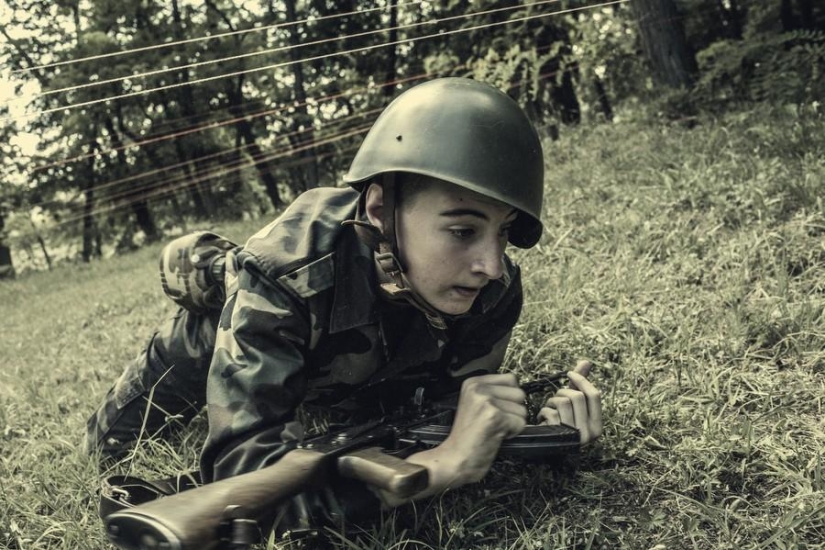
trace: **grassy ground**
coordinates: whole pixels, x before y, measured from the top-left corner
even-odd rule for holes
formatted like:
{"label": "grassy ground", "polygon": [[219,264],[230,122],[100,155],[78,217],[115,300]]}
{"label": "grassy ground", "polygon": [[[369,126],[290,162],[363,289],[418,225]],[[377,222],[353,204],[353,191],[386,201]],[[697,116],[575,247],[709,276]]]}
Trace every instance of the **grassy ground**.
{"label": "grassy ground", "polygon": [[[590,357],[597,367],[593,377],[604,392],[606,429],[603,439],[573,460],[554,466],[500,463],[482,483],[400,510],[372,532],[340,541],[345,548],[657,548],[812,548],[825,546],[825,479],[823,475],[825,366],[825,121],[762,109],[759,116],[730,115],[723,120],[701,120],[694,129],[633,121],[574,132],[548,147],[547,231],[539,247],[516,254],[525,278],[526,305],[505,364],[527,379],[572,365],[578,357]],[[96,467],[78,451],[85,420],[125,363],[138,352],[160,317],[173,310],[158,290],[155,246],[119,259],[28,276],[0,286],[0,548],[106,548],[96,509]],[[164,444],[150,445],[136,456],[135,473],[167,472],[194,466],[199,442],[196,434],[179,450]],[[253,229],[250,224],[218,228],[240,240]]]}

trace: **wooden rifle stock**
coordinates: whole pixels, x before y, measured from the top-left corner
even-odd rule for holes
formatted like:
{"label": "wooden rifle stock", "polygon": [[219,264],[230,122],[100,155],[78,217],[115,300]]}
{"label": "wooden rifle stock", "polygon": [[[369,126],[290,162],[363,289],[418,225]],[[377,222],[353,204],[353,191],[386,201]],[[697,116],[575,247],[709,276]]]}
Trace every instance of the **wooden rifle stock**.
{"label": "wooden rifle stock", "polygon": [[[299,448],[289,452],[275,464],[259,470],[218,481],[114,513],[104,518],[107,534],[114,544],[126,550],[212,550],[233,544],[232,537],[243,536],[236,544],[242,546],[259,539],[263,531],[269,530],[276,507],[288,499],[302,492],[321,488],[328,480],[330,475],[340,475],[365,482],[395,494],[400,498],[407,498],[425,489],[428,483],[427,469],[386,454],[376,447],[367,447],[343,454]],[[238,535],[238,527],[245,532]],[[251,539],[246,533],[253,531]]]}
{"label": "wooden rifle stock", "polygon": [[271,512],[277,504],[294,495],[324,482],[329,458],[322,453],[303,449],[297,449],[287,453],[276,465],[209,484],[114,513],[104,518],[107,534],[114,544],[127,550],[175,550],[214,549],[227,542],[221,531],[222,524],[235,519],[226,515],[239,511],[235,506],[252,515],[248,519],[258,521],[264,518],[254,511]]}

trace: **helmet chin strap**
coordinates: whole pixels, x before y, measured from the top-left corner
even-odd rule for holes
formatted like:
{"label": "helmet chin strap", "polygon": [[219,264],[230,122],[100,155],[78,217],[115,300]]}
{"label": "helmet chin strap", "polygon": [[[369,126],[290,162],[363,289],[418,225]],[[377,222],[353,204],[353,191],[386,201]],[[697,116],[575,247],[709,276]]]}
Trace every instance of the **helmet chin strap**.
{"label": "helmet chin strap", "polygon": [[360,219],[343,221],[343,225],[354,225],[359,238],[375,252],[375,258],[382,271],[393,282],[381,283],[380,287],[385,298],[397,302],[406,302],[422,312],[433,327],[444,331],[447,327],[443,315],[413,290],[406,276],[405,271],[401,263],[395,229],[396,199],[395,172],[384,173],[381,183],[383,194],[382,218],[383,232],[377,227]]}

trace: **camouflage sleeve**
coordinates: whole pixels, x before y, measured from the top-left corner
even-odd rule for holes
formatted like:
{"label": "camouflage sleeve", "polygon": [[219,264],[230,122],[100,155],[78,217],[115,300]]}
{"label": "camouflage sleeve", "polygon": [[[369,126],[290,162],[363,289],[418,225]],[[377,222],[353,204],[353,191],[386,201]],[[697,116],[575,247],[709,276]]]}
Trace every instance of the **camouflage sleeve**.
{"label": "camouflage sleeve", "polygon": [[293,447],[289,443],[301,438],[301,425],[295,419],[295,410],[305,396],[307,385],[304,363],[304,349],[310,330],[307,304],[272,281],[265,280],[246,270],[241,270],[237,279],[237,290],[228,289],[230,295],[223,310],[216,337],[215,350],[207,382],[207,394],[209,433],[201,458],[201,469],[205,480],[216,480],[259,469],[276,461]]}

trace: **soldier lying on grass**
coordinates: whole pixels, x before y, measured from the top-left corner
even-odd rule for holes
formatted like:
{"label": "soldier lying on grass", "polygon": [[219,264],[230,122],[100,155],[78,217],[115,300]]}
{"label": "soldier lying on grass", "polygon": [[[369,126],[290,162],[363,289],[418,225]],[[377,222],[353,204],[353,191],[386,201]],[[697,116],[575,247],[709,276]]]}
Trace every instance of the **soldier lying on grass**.
{"label": "soldier lying on grass", "polygon": [[[527,423],[525,395],[513,374],[497,373],[522,306],[521,274],[505,253],[507,243],[527,249],[538,242],[542,230],[543,158],[538,135],[515,101],[491,86],[466,79],[444,78],[416,86],[388,106],[364,140],[345,179],[350,188],[317,188],[303,194],[277,219],[239,247],[210,233],[182,237],[165,248],[161,263],[165,291],[183,307],[161,327],[135,362],[129,365],[88,423],[87,447],[105,457],[120,457],[143,435],[169,434],[171,417],[187,422],[206,404],[210,431],[201,457],[201,474],[206,482],[257,470],[278,460],[304,432],[295,412],[299,405],[334,413],[336,420],[350,423],[377,416],[409,399],[417,387],[433,398],[461,389],[451,434],[442,445],[406,457],[429,470],[429,486],[414,499],[480,480],[487,473],[503,440],[521,432]],[[569,373],[570,385],[550,398],[540,415],[543,422],[577,427],[583,444],[598,438],[602,429],[599,391],[587,380],[587,365]],[[377,503],[375,496],[364,488],[340,487],[338,499]],[[386,495],[377,495],[386,507],[402,504]]]}

